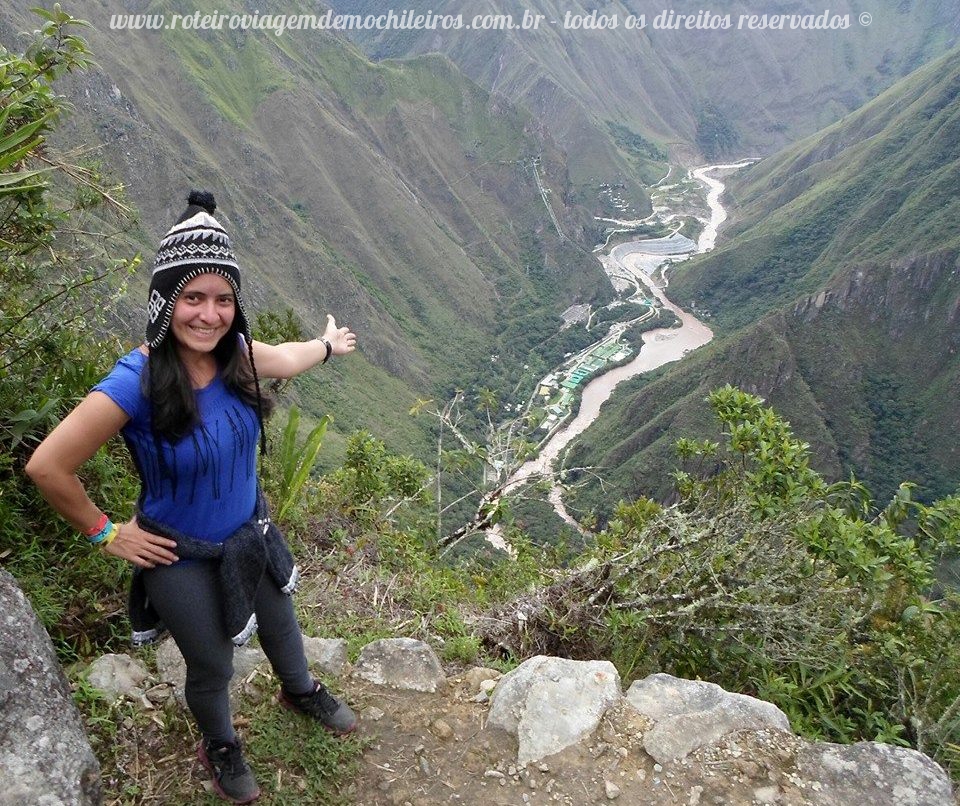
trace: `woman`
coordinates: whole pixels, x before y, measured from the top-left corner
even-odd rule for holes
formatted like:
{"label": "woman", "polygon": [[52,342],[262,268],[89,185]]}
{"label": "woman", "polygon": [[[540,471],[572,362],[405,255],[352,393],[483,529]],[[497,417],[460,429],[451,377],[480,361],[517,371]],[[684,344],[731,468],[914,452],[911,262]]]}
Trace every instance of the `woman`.
{"label": "woman", "polygon": [[[226,233],[213,215],[217,206],[211,194],[194,191],[188,198],[188,208],[160,243],[151,279],[145,343],[119,360],[110,374],[58,425],[36,450],[25,468],[51,506],[102,550],[136,565],[130,600],[135,644],[154,639],[162,628],[169,629],[187,663],[186,700],[204,736],[197,752],[221,796],[236,803],[250,803],[260,795],[232,725],[228,692],[234,645],[244,643],[254,631],[281,682],[279,701],[341,735],[355,729],[355,714],[309,675],[290,595],[298,574],[283,538],[269,520],[256,478],[256,445],[263,442],[263,421],[272,403],[260,395],[259,377],[288,378],[355,349],[356,336],[329,316],[322,338],[271,346],[253,340],[240,293],[240,272]],[[76,473],[116,433],[122,433],[142,482],[136,518],[116,526],[88,497]]]}

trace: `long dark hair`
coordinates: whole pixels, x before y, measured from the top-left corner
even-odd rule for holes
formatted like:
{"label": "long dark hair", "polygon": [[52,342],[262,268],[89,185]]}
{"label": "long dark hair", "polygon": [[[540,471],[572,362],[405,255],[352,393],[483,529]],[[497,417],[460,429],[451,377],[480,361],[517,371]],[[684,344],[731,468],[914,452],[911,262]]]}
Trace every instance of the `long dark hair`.
{"label": "long dark hair", "polygon": [[[169,334],[160,344],[150,350],[147,366],[142,377],[142,392],[151,401],[152,427],[155,435],[163,438],[172,444],[189,434],[200,421],[195,392],[188,373],[182,362],[176,349],[175,336]],[[272,397],[262,393],[252,356],[252,348],[232,327],[229,332],[218,342],[213,351],[221,377],[225,385],[244,402],[256,409],[261,425],[261,446],[264,447],[263,424],[273,411],[274,401]]]}

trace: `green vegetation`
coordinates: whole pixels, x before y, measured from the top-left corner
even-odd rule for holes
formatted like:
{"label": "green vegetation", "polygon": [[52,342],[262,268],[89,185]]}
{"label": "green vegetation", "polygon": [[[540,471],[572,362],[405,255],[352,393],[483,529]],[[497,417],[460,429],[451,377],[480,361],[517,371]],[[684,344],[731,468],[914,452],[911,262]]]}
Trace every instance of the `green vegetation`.
{"label": "green vegetation", "polygon": [[[592,328],[597,328],[602,325],[608,325],[615,322],[624,322],[638,317],[649,311],[649,308],[645,305],[630,302],[612,307],[606,307],[599,310],[592,317],[590,323]],[[602,328],[597,332],[603,332]]]}
{"label": "green vegetation", "polygon": [[293,88],[293,83],[287,74],[278,68],[270,51],[258,38],[242,37],[229,49],[219,46],[216,39],[201,36],[194,32],[165,31],[163,35],[168,45],[178,56],[184,72],[201,90],[210,103],[226,120],[243,129],[247,129],[254,124],[257,107],[276,91]]}
{"label": "green vegetation", "polygon": [[683,219],[683,224],[679,232],[679,234],[695,242],[697,242],[704,229],[704,225],[701,220],[692,216],[685,216]]}
{"label": "green vegetation", "polygon": [[551,504],[547,501],[545,492],[534,489],[526,491],[523,498],[510,503],[509,512],[514,534],[522,535],[534,545],[550,550],[554,553],[554,564],[564,566],[584,549],[584,539],[577,530],[562,521]]}
{"label": "green vegetation", "polygon": [[599,467],[624,496],[667,494],[662,482],[672,463],[669,447],[681,434],[704,437],[710,428],[702,400],[708,391],[730,379],[761,394],[809,437],[817,468],[832,481],[856,474],[881,501],[892,495],[901,480],[916,483],[916,496],[927,503],[955,491],[960,480],[960,456],[941,436],[958,430],[954,391],[957,377],[956,258],[960,254],[958,156],[947,144],[960,129],[960,99],[950,90],[960,78],[960,53],[953,52],[913,74],[836,125],[728,179],[728,199],[735,204],[727,236],[714,251],[671,269],[669,297],[704,317],[718,338],[679,366],[614,399],[586,435],[576,463]]}
{"label": "green vegetation", "polygon": [[[280,446],[263,461],[263,481],[306,573],[299,605],[307,632],[347,637],[354,653],[369,639],[402,632],[434,643],[449,663],[515,663],[537,651],[611,657],[627,681],[654,669],[710,679],[728,688],[767,697],[786,711],[799,732],[840,741],[871,739],[913,745],[957,770],[960,735],[960,614],[956,592],[937,583],[937,566],[960,551],[960,496],[922,503],[910,485],[900,484],[885,507],[876,507],[860,481],[830,484],[813,468],[811,453],[780,416],[756,397],[726,386],[709,397],[723,434],[718,442],[690,436],[677,445],[685,467],[676,472],[677,504],[632,498],[618,506],[607,528],[586,546],[558,531],[540,547],[523,535],[541,526],[542,503],[521,503],[507,527],[517,558],[473,551],[443,552],[442,482],[476,461],[466,446],[440,446],[435,468],[391,451],[381,437],[360,430],[343,441],[343,464],[321,476],[312,471],[327,448],[320,423],[301,447],[296,413],[271,427]],[[35,603],[63,661],[73,664],[75,693],[105,771],[108,799],[188,802],[195,793],[184,748],[193,743],[190,723],[173,705],[145,713],[131,703],[105,704],[75,670],[96,653],[121,647],[124,567],[86,545],[46,507],[21,473],[29,449],[89,388],[119,351],[96,318],[118,291],[129,265],[111,256],[102,237],[76,242],[68,235],[124,214],[117,190],[96,174],[59,161],[41,139],[63,106],[51,87],[57,76],[85,63],[85,45],[68,34],[76,22],[56,13],[47,17],[41,38],[24,58],[2,51],[0,154],[0,338],[0,558]],[[268,703],[274,680],[259,676],[247,690],[240,709],[253,764],[285,773],[262,783],[273,801],[342,802],[350,796],[346,778],[363,746],[354,741],[333,742]],[[514,297],[498,346],[510,366],[550,362],[579,338],[574,328],[550,341],[556,327],[534,309],[532,284]],[[862,376],[873,401],[865,427],[883,447],[878,453],[891,473],[916,413],[906,386],[873,366]],[[113,444],[83,467],[84,482],[96,501],[119,518],[130,513],[135,472]],[[470,427],[479,433],[498,407],[496,389],[523,382],[487,359],[496,382],[469,399]],[[508,619],[476,617],[512,611],[518,598],[535,607],[523,633],[501,632]],[[265,331],[296,332],[294,318],[277,316],[257,323]],[[548,260],[528,241],[528,272],[548,274]]]}
{"label": "green vegetation", "polygon": [[689,468],[674,473],[680,501],[670,508],[646,498],[618,505],[615,517],[570,571],[526,602],[527,630],[510,644],[519,657],[546,650],[613,658],[628,681],[656,670],[711,680],[731,690],[751,693],[779,704],[800,734],[842,742],[867,739],[913,745],[950,765],[950,748],[960,737],[960,682],[956,677],[960,631],[960,598],[955,591],[935,593],[935,571],[943,555],[960,547],[960,494],[926,507],[913,499],[910,485],[901,485],[888,505],[876,510],[863,486],[854,480],[829,486],[810,466],[809,447],[795,438],[787,423],[757,398],[728,386],[711,393],[709,401],[722,427],[723,441],[681,439],[676,450]]}
{"label": "green vegetation", "polygon": [[[887,499],[894,494],[897,479],[918,479],[924,476],[924,467],[929,465],[930,458],[925,444],[915,440],[916,425],[923,417],[922,407],[902,381],[892,375],[866,376],[863,382],[866,388],[861,392],[870,413],[869,432],[868,436],[872,448],[870,462],[863,474],[863,482],[876,495]],[[917,491],[921,500],[932,500],[932,490]]]}
{"label": "green vegetation", "polygon": [[638,159],[650,159],[662,162],[666,162],[668,155],[664,149],[641,135],[618,123],[608,121],[607,126],[619,146]]}
{"label": "green vegetation", "polygon": [[667,164],[669,156],[665,149],[660,145],[623,125],[612,121],[607,121],[607,127],[616,145],[629,156],[632,162],[635,174],[647,185],[651,184],[661,177]]}
{"label": "green vegetation", "polygon": [[284,429],[278,456],[278,462],[283,471],[279,481],[277,493],[275,499],[278,505],[277,518],[282,520],[284,516],[297,499],[310,472],[313,468],[331,417],[325,416],[310,432],[303,446],[297,446],[296,442],[299,422],[299,411],[295,405],[289,409],[287,423]]}
{"label": "green vegetation", "polygon": [[680,325],[680,320],[673,312],[665,308],[658,308],[656,316],[632,326],[624,335],[624,339],[632,351],[631,358],[635,357],[641,349],[643,344],[643,334],[653,329],[676,327]]}
{"label": "green vegetation", "polygon": [[[272,679],[263,686],[263,697],[258,705],[247,708],[251,726],[246,746],[252,769],[264,771],[283,770],[283,776],[260,774],[263,799],[278,804],[291,802],[342,806],[351,802],[349,781],[355,776],[365,741],[357,736],[337,737],[317,728],[313,722],[276,706],[272,696],[280,682]],[[217,797],[212,802],[221,803]]]}
{"label": "green vegetation", "polygon": [[[608,248],[621,243],[639,239],[668,237],[672,232],[674,228],[662,223],[658,222],[650,224],[642,224],[635,227],[618,227],[616,232],[607,243]],[[603,212],[608,217],[615,217],[623,215],[619,210],[607,208]]]}
{"label": "green vegetation", "polygon": [[707,104],[699,112],[697,118],[696,143],[706,158],[712,160],[734,153],[740,144],[740,136],[735,126],[723,110],[712,104]]}
{"label": "green vegetation", "polygon": [[[36,442],[101,378],[120,349],[116,340],[102,336],[106,316],[136,261],[115,258],[107,247],[108,239],[130,223],[129,209],[122,202],[121,190],[93,169],[73,164],[47,145],[44,137],[67,108],[52,86],[61,75],[88,65],[89,55],[84,42],[73,31],[82,24],[58,10],[42,13],[43,24],[34,42],[21,57],[0,47],[0,446],[0,520],[0,559],[36,602],[39,615],[65,659],[90,652],[92,648],[116,645],[122,628],[117,615],[125,569],[93,552],[48,507],[22,472],[23,463]],[[115,503],[112,513],[120,518],[130,514],[130,503],[136,496],[126,460],[112,447],[86,466],[84,479]],[[64,576],[60,571],[66,563],[77,572]],[[81,239],[77,232],[94,233]]]}

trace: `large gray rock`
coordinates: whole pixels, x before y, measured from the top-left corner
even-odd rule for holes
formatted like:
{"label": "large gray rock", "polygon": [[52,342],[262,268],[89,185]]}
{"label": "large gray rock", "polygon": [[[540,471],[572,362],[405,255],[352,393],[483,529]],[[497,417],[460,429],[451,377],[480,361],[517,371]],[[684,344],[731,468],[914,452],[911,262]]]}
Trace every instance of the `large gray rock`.
{"label": "large gray rock", "polygon": [[798,773],[808,783],[804,790],[812,805],[835,806],[839,804],[881,806],[950,806],[954,804],[951,781],[943,769],[928,757],[912,749],[871,742],[863,742],[852,745],[817,743],[802,749],[797,758]]}
{"label": "large gray rock", "polygon": [[363,647],[354,669],[354,674],[375,684],[429,693],[435,693],[446,681],[439,659],[429,645],[419,640],[408,638],[395,638],[375,640]]}
{"label": "large gray rock", "polygon": [[518,737],[518,764],[522,766],[554,754],[580,741],[593,732],[608,709],[622,700],[620,677],[614,666],[606,661],[575,661],[547,656],[537,656],[526,661],[502,678],[495,688],[488,718],[488,725],[501,728]]}
{"label": "large gray rock", "polygon": [[303,636],[305,654],[309,663],[318,668],[325,674],[337,677],[343,675],[348,666],[348,656],[347,641],[343,639],[326,639]]}
{"label": "large gray rock", "polygon": [[[172,637],[167,637],[158,645],[156,653],[156,663],[160,682],[173,685],[175,699],[182,707],[186,707],[184,688],[186,676],[186,664]],[[231,680],[230,689],[231,706],[235,709],[239,706],[239,692],[244,678],[262,663],[266,662],[266,657],[260,647],[248,646],[234,648],[234,674]]]}
{"label": "large gray rock", "polygon": [[179,650],[171,637],[167,637],[157,645],[155,657],[158,675],[158,679],[173,686],[175,699],[182,707],[186,706],[184,695],[184,690],[186,671],[185,662]]}
{"label": "large gray rock", "polygon": [[142,663],[124,654],[107,654],[98,658],[88,667],[86,675],[88,683],[110,699],[115,699],[122,696],[138,697],[144,693],[144,683],[148,680],[149,673]]}
{"label": "large gray rock", "polygon": [[0,568],[0,738],[0,801],[6,806],[83,806],[102,803],[100,768],[87,739],[80,714],[71,697],[69,686],[58,663],[52,643],[14,578]]}
{"label": "large gray rock", "polygon": [[727,692],[718,685],[702,681],[689,681],[658,672],[633,683],[626,693],[626,700],[655,724],[644,736],[644,748],[660,764],[683,758],[694,750],[712,743],[726,734],[743,730],[759,730],[769,728],[790,732],[789,721],[785,714],[773,704],[744,695]]}

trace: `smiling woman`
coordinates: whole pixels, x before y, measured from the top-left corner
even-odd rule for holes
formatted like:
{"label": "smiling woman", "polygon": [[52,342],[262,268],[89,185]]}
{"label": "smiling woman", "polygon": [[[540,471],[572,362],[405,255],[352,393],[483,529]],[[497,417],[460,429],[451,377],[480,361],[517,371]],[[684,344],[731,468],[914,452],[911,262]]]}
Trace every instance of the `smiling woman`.
{"label": "smiling woman", "polygon": [[[211,355],[213,348],[231,328],[235,313],[235,299],[233,291],[227,280],[215,274],[203,274],[190,281],[184,288],[176,304],[171,322],[171,330],[176,340],[180,359],[186,363],[192,360],[196,361]],[[209,382],[209,377],[198,385],[194,377],[194,386],[202,386]],[[215,372],[215,364],[211,369]]]}
{"label": "smiling woman", "polygon": [[[356,336],[329,316],[322,338],[273,346],[253,341],[241,294],[241,274],[227,234],[215,217],[216,203],[210,193],[192,192],[186,210],[161,241],[151,277],[145,343],[120,359],[114,368],[39,446],[25,468],[52,506],[102,550],[136,565],[130,599],[134,644],[148,643],[168,628],[187,663],[186,698],[204,736],[197,755],[213,776],[216,792],[235,803],[250,803],[260,791],[244,759],[231,717],[227,687],[232,674],[233,646],[245,643],[255,632],[281,683],[279,698],[282,705],[312,717],[333,733],[349,733],[357,724],[353,711],[310,676],[290,596],[299,574],[281,533],[272,523],[257,480],[257,441],[263,442],[263,421],[273,406],[261,393],[259,377],[290,377],[355,349]],[[90,500],[78,477],[77,470],[117,433],[122,433],[142,482],[136,518],[117,526]]]}

